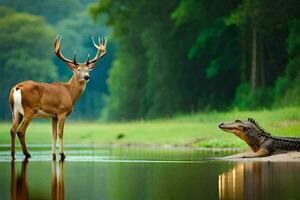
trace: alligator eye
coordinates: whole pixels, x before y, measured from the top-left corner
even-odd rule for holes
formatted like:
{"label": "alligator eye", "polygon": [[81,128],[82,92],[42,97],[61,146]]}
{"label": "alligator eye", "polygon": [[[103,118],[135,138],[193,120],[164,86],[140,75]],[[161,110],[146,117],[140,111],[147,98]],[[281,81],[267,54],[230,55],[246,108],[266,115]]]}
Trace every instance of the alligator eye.
{"label": "alligator eye", "polygon": [[241,122],[239,123],[243,122],[239,119],[236,119],[235,122]]}

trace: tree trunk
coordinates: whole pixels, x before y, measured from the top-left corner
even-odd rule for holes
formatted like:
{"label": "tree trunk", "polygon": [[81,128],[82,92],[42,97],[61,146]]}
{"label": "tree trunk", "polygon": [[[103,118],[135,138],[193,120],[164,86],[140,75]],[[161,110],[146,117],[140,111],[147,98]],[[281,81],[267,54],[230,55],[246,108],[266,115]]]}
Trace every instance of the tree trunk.
{"label": "tree trunk", "polygon": [[247,71],[246,73],[247,65],[247,31],[243,31],[242,36],[242,45],[241,49],[242,53],[242,62],[240,74],[242,75],[240,75],[241,81],[242,83],[246,82],[247,78],[246,79],[247,75],[246,77]]}
{"label": "tree trunk", "polygon": [[262,87],[266,86],[265,85],[265,77],[264,62],[264,50],[263,39],[263,35],[260,34],[259,44],[260,48],[259,49],[260,59],[260,63],[259,65],[260,71],[259,71],[261,79],[260,77],[260,84],[258,84]]}
{"label": "tree trunk", "polygon": [[253,27],[252,32],[253,35],[252,40],[252,54],[251,71],[251,90],[254,91],[256,90],[257,86],[257,33],[255,27]]}

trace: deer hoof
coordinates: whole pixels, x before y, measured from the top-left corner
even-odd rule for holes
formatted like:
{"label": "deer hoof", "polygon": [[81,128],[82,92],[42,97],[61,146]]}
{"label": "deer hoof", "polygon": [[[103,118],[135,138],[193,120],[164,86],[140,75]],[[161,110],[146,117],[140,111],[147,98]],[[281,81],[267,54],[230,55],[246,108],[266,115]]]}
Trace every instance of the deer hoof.
{"label": "deer hoof", "polygon": [[27,158],[31,158],[31,156],[28,152],[24,152],[25,157]]}
{"label": "deer hoof", "polygon": [[61,159],[62,160],[66,159],[65,158],[65,154],[64,153],[60,153]]}

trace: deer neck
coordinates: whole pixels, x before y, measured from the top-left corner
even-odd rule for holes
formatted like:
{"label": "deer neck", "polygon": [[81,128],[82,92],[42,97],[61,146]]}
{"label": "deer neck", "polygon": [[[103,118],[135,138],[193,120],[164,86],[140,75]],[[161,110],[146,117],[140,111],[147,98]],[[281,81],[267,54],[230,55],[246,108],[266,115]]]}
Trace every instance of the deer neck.
{"label": "deer neck", "polygon": [[86,86],[86,82],[80,82],[76,80],[75,74],[74,74],[67,83],[68,84],[66,84],[71,96],[73,104],[74,105],[75,103],[82,94],[83,93]]}

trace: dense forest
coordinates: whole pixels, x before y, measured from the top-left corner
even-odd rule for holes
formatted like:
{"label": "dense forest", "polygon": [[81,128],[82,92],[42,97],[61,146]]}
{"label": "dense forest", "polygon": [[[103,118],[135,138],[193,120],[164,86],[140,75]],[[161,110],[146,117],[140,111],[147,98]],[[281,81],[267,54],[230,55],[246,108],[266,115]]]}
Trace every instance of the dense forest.
{"label": "dense forest", "polygon": [[145,118],[167,117],[179,113],[188,113],[206,110],[255,109],[282,106],[300,105],[300,2],[296,0],[231,0],[227,1],[217,0],[210,1],[202,0],[180,0],[152,1],[142,0],[138,1],[106,0],[101,0],[92,6],[91,11],[95,19],[100,14],[107,15],[107,23],[113,30],[112,38],[116,44],[116,54],[108,80],[109,94],[106,107],[103,111],[103,115],[112,120],[125,120]]}
{"label": "dense forest", "polygon": [[75,111],[71,116],[78,119],[97,119],[101,117],[108,120],[127,120],[164,117],[169,117],[179,113],[190,113],[213,110],[246,109],[256,109],[300,105],[300,2],[296,0],[231,0],[227,1],[183,0],[148,1],[144,0],[51,0],[47,1],[31,0],[0,0],[0,91],[0,119],[9,119],[10,115],[7,99],[9,90],[15,83],[30,79],[40,81],[67,81],[72,73],[53,53],[53,40],[57,33],[63,34],[62,47],[63,53],[70,58],[77,49],[79,61],[86,59],[87,54],[95,53],[90,37],[109,36],[108,53],[96,67],[86,90],[76,106]]}

